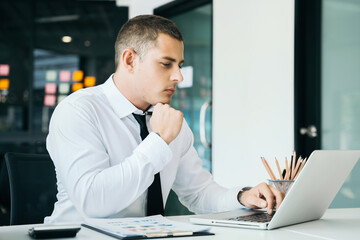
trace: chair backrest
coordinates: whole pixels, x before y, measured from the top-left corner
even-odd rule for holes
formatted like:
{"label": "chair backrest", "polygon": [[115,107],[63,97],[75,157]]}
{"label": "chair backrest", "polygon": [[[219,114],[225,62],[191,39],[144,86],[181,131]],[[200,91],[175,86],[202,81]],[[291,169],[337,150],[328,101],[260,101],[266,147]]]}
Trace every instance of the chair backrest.
{"label": "chair backrest", "polygon": [[49,155],[39,154],[5,153],[5,159],[8,171],[10,187],[11,206],[10,213],[10,225],[28,224],[35,223],[43,223],[44,217],[51,215],[53,210],[57,192],[55,168]]}
{"label": "chair backrest", "polygon": [[0,196],[0,226],[10,225],[10,195],[9,180],[4,157],[4,154],[0,154],[0,191],[1,189]]}

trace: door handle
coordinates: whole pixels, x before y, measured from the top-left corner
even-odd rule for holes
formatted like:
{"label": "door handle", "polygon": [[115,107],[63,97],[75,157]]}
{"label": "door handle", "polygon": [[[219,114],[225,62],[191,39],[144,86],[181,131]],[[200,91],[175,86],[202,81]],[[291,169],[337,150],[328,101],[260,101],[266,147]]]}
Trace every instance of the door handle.
{"label": "door handle", "polygon": [[317,137],[317,130],[316,126],[312,125],[309,125],[307,128],[303,127],[304,128],[300,128],[300,134],[302,135],[306,135],[310,138],[314,138]]}
{"label": "door handle", "polygon": [[211,106],[211,102],[207,101],[209,102],[205,102],[201,107],[200,112],[200,124],[199,122],[200,130],[199,128],[200,134],[200,140],[202,144],[206,147],[211,148],[211,143],[208,142],[206,138],[206,127],[205,129],[206,123],[206,114],[207,108]]}

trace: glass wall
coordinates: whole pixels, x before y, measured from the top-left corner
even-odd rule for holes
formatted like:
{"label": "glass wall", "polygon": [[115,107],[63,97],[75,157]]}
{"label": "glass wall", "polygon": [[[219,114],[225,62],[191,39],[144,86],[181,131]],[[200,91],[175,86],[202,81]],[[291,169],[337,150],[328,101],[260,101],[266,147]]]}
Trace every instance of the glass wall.
{"label": "glass wall", "polygon": [[[357,0],[323,0],[322,11],[322,20],[323,24],[322,37],[322,102],[321,106],[322,112],[322,140],[322,149],[334,149],[353,150],[360,149],[360,51],[360,28],[357,26],[360,21],[360,2]],[[360,207],[360,160],[349,176],[330,207]]]}
{"label": "glass wall", "polygon": [[[212,123],[211,114],[212,84],[212,4],[210,3],[169,18],[175,22],[183,34],[184,40],[184,56],[185,60],[182,71],[184,78],[184,82],[180,83],[176,92],[172,100],[172,106],[182,111],[186,120],[193,132],[194,136],[194,145],[203,163],[203,167],[211,171],[211,127]],[[203,108],[203,120],[201,116]],[[210,106],[205,109],[206,104]],[[202,136],[200,135],[206,133]]]}
{"label": "glass wall", "polygon": [[0,157],[7,151],[45,153],[45,140],[51,115],[56,105],[69,94],[80,89],[103,83],[114,71],[114,44],[118,30],[128,18],[128,8],[115,6],[115,1],[69,1],[18,0],[16,1],[0,1]]}
{"label": "glass wall", "polygon": [[66,1],[54,0],[50,1],[40,0],[1,0],[0,5],[0,171],[0,225],[9,225],[10,198],[8,178],[3,163],[4,153],[9,152],[38,153],[47,153],[45,143],[50,117],[56,105],[66,96],[77,90],[103,83],[114,71],[114,45],[117,33],[120,28],[128,18],[128,8],[115,6],[115,1]]}
{"label": "glass wall", "polygon": [[[185,61],[181,71],[185,80],[178,84],[178,88],[172,99],[171,105],[175,108],[183,112],[184,116],[192,131],[194,136],[194,146],[199,156],[202,159],[203,167],[211,172],[211,140],[212,114],[211,110],[212,88],[212,1],[204,0],[195,2],[190,0],[186,1],[173,2],[155,9],[154,13],[168,18],[175,22],[182,33],[184,38],[184,57]],[[193,214],[181,204],[175,192],[171,191],[166,204],[165,211],[165,215],[180,215]]]}

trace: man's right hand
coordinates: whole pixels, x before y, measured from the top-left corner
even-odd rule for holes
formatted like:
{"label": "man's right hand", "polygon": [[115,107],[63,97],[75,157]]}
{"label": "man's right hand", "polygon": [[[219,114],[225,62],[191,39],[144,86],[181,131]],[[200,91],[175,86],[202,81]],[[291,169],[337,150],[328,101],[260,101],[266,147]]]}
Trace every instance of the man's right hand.
{"label": "man's right hand", "polygon": [[178,135],[181,129],[183,121],[183,113],[171,107],[167,104],[157,103],[154,107],[152,115],[150,119],[150,123],[153,131],[159,133],[162,139],[169,145]]}
{"label": "man's right hand", "polygon": [[285,196],[285,194],[274,187],[266,184],[267,183],[261,183],[254,187],[249,190],[243,192],[241,195],[240,199],[238,199],[239,202],[246,207],[251,208],[267,208],[267,213],[272,215],[274,203],[276,203],[276,209],[278,209],[283,200]]}

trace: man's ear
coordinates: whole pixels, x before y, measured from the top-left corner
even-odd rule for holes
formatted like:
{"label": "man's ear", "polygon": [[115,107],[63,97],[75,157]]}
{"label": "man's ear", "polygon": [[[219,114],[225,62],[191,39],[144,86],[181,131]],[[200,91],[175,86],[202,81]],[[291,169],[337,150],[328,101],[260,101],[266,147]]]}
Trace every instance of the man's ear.
{"label": "man's ear", "polygon": [[122,64],[126,70],[127,69],[129,72],[133,72],[135,66],[135,62],[136,54],[134,50],[129,48],[128,48],[124,50],[121,57],[122,63]]}

